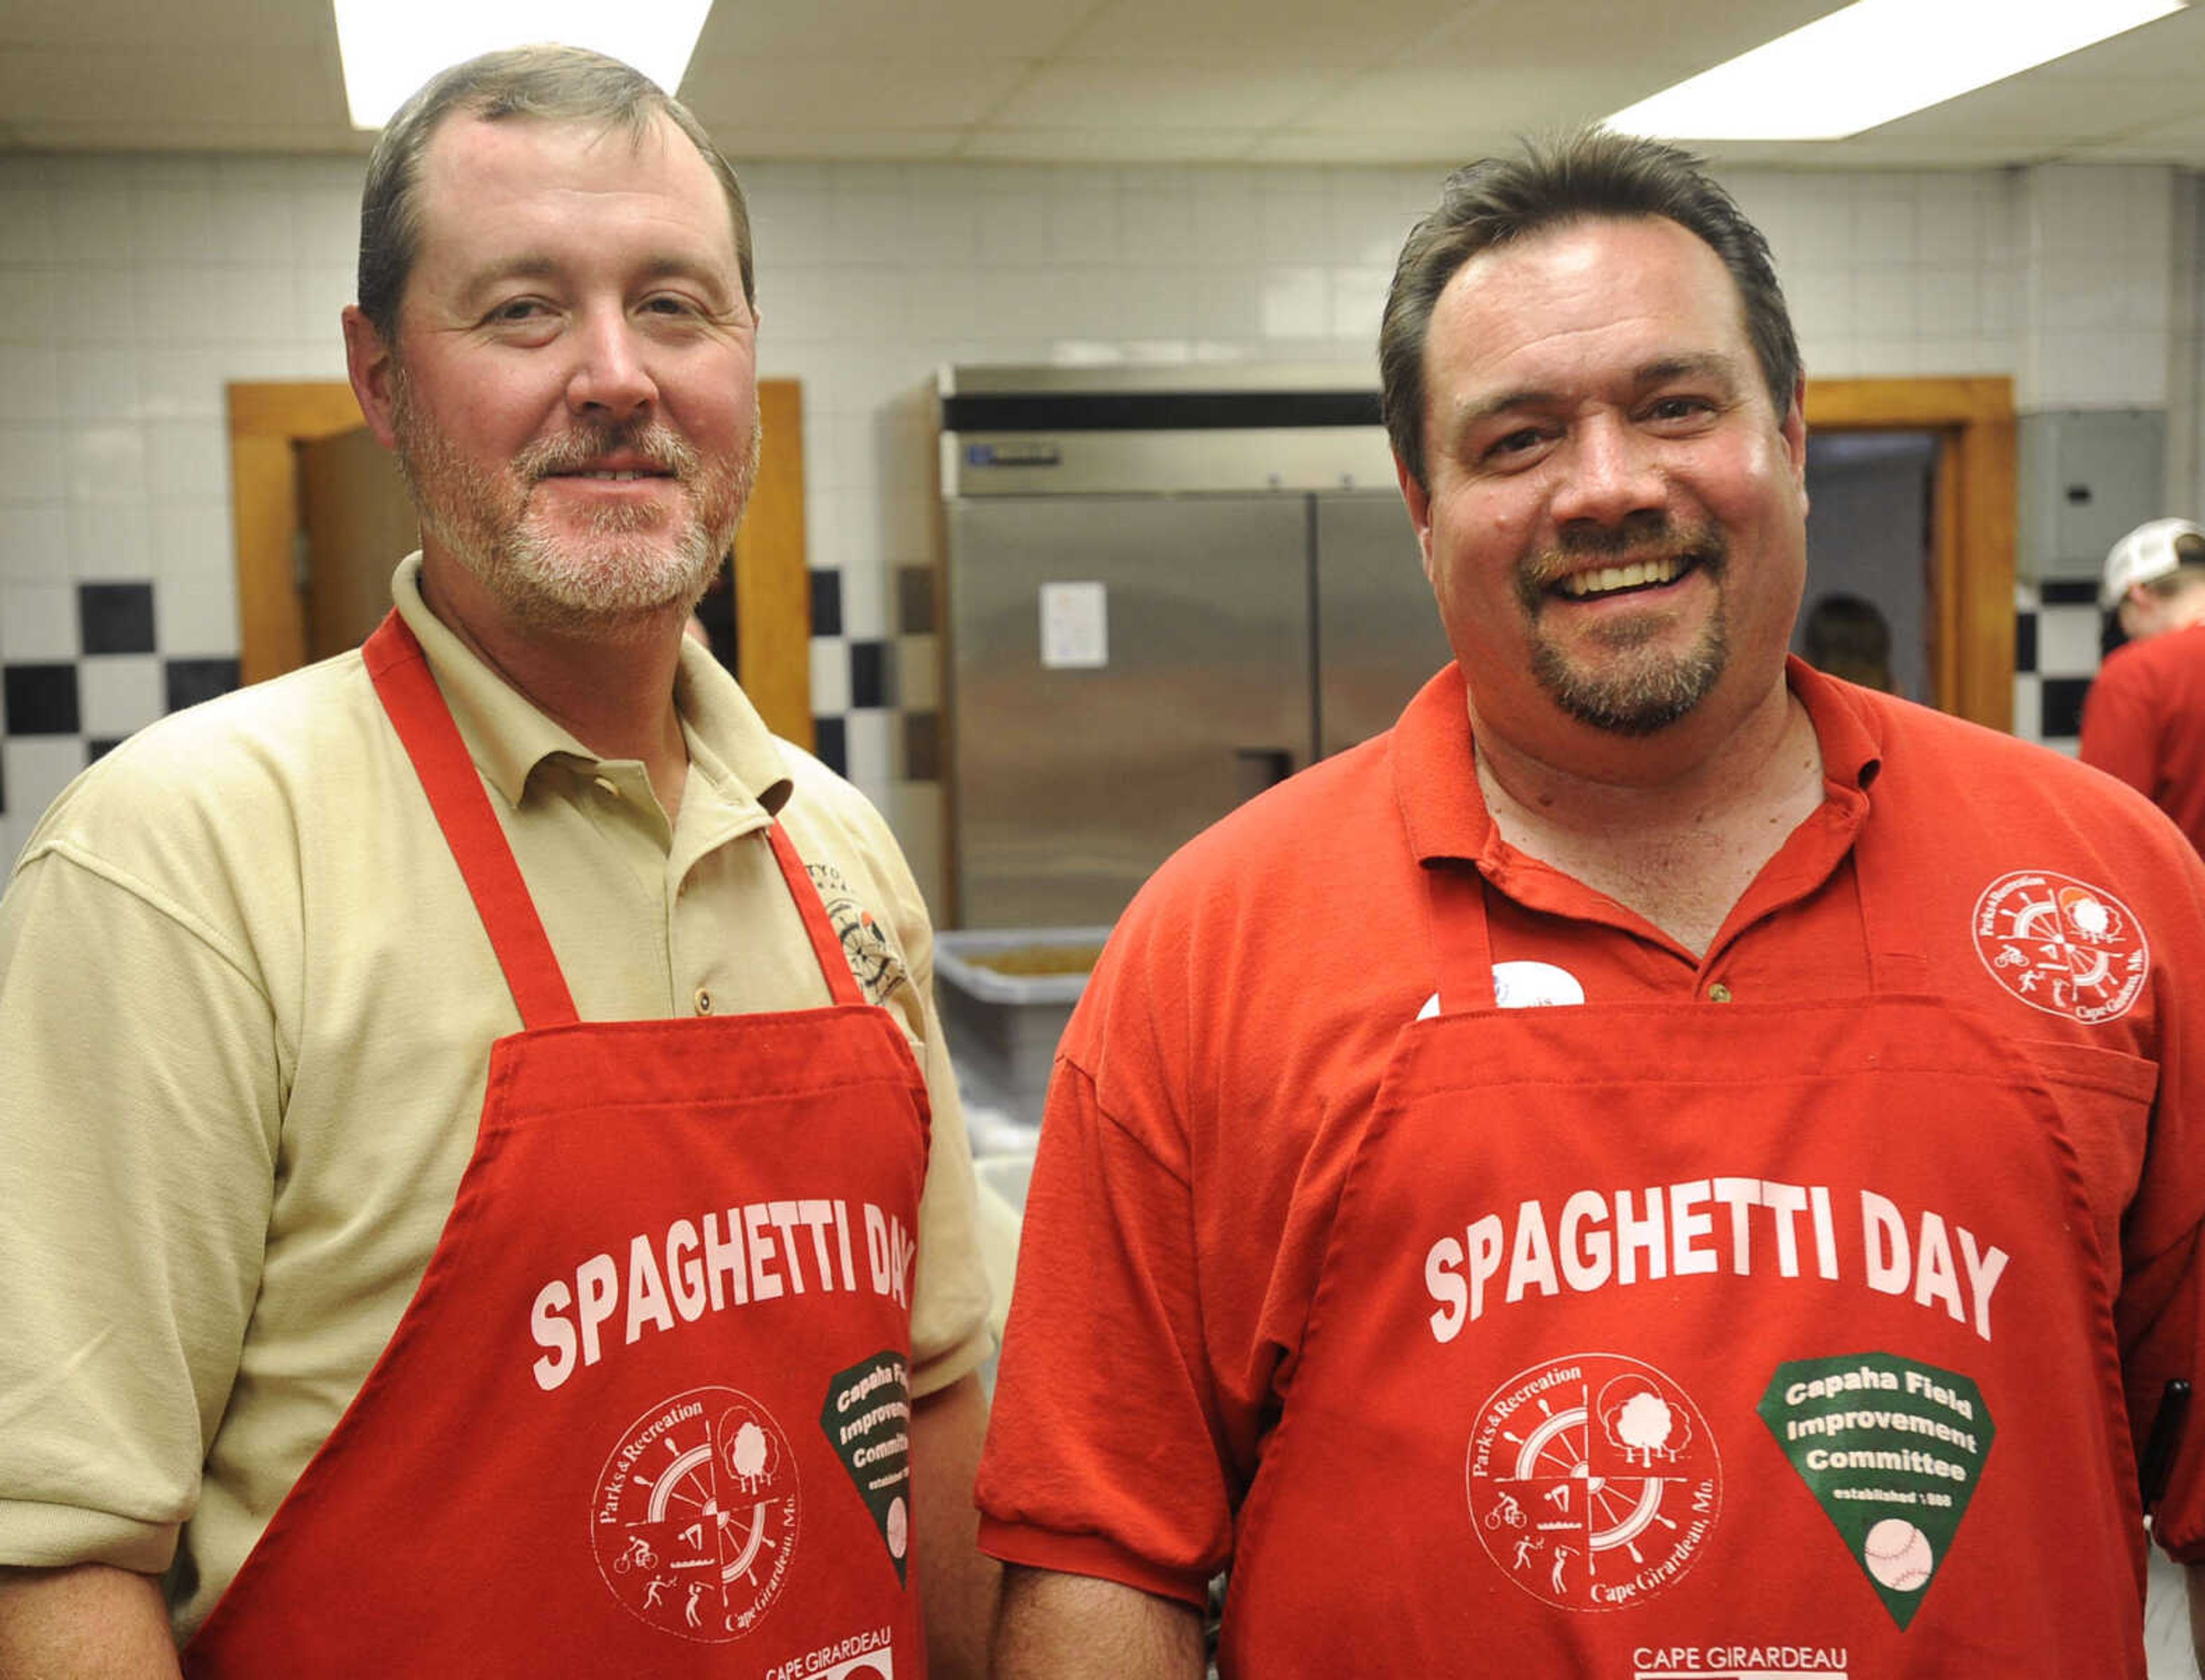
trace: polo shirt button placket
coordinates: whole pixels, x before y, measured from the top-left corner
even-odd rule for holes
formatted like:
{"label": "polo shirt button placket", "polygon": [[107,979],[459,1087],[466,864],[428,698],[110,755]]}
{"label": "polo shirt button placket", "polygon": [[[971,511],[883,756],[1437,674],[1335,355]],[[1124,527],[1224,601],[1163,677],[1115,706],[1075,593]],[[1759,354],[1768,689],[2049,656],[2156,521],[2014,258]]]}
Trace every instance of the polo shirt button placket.
{"label": "polo shirt button placket", "polygon": [[714,1001],[709,990],[704,988],[698,988],[694,994],[693,1000],[695,1012],[698,1016],[705,1016],[713,1013]]}
{"label": "polo shirt button placket", "polygon": [[1718,1003],[1727,1003],[1732,1000],[1732,992],[1726,983],[1718,981],[1707,987],[1706,994],[1709,1000]]}

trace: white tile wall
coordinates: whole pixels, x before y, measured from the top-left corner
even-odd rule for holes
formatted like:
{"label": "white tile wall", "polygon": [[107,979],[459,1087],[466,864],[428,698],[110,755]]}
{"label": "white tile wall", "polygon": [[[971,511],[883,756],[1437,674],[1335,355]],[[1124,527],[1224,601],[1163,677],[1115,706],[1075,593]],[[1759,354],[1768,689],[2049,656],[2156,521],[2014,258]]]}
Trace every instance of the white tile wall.
{"label": "white tile wall", "polygon": [[[908,401],[943,361],[1326,360],[1370,369],[1378,311],[1400,238],[1437,194],[1437,169],[774,163],[748,166],[762,296],[761,372],[804,382],[811,563],[845,573],[846,638],[888,636],[881,570],[925,552],[928,442]],[[360,164],[346,158],[0,157],[0,582],[61,586],[82,579],[154,579],[163,652],[219,656],[236,652],[223,421],[224,381],[342,377],[336,312],[349,294]],[[2175,240],[2166,170],[2089,169],[1911,173],[1734,171],[1729,182],[1772,238],[1812,374],[1828,377],[2007,372],[2036,379],[2039,395],[2159,402],[2202,377],[2193,318],[2172,312]],[[888,794],[886,725],[853,731],[853,769],[877,798]],[[10,857],[28,829],[24,783],[9,779],[0,857]],[[824,676],[822,698],[843,692],[847,680]]]}
{"label": "white tile wall", "polygon": [[2176,270],[2172,259],[2176,181],[2173,171],[2162,167],[2036,167],[2021,177],[2024,326],[2018,365],[2018,402],[2024,411],[2091,407],[2165,407],[2171,399],[2168,335],[2175,318]]}

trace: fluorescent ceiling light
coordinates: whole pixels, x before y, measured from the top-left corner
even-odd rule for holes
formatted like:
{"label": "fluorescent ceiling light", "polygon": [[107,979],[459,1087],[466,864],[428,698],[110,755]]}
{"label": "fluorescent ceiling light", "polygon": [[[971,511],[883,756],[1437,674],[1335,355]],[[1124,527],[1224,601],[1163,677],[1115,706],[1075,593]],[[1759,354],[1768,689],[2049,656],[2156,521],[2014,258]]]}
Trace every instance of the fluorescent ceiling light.
{"label": "fluorescent ceiling light", "polygon": [[440,70],[488,50],[552,41],[593,50],[631,64],[669,93],[677,92],[712,0],[333,0],[351,120],[355,128],[378,129],[406,98]]}
{"label": "fluorescent ceiling light", "polygon": [[1652,137],[1704,140],[1842,139],[1961,95],[2184,9],[2189,0],[1860,0],[1614,115],[1608,124],[1622,132]]}

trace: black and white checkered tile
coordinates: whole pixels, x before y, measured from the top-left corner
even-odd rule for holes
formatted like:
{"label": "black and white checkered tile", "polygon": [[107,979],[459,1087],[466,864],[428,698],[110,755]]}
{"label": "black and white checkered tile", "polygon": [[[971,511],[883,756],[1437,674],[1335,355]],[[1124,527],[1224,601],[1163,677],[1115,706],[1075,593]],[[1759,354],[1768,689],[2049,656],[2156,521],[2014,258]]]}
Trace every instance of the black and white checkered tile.
{"label": "black and white checkered tile", "polygon": [[[4,658],[0,658],[0,816],[15,817],[18,840],[65,783],[122,738],[162,715],[235,688],[240,676],[235,658],[164,658],[157,649],[152,582],[102,582],[9,590]],[[890,638],[854,638],[845,633],[841,572],[822,568],[811,573],[811,656],[816,751],[824,763],[876,793],[897,781],[935,783],[941,775],[936,664],[938,627],[934,575],[927,567],[903,567],[894,573]],[[2017,588],[2015,733],[2072,753],[2084,694],[2100,663],[2101,626],[2091,582],[2067,579]]]}
{"label": "black and white checkered tile", "polygon": [[2096,584],[2091,580],[2066,579],[2017,587],[2014,734],[2072,755],[2077,750],[2083,699],[2102,658],[2102,620],[2096,604]]}
{"label": "black and white checkered tile", "polygon": [[155,585],[150,582],[99,582],[8,588],[0,657],[0,816],[13,819],[18,839],[69,780],[125,737],[164,714],[235,688],[240,678],[236,658],[164,658],[156,646]]}
{"label": "black and white checkered tile", "polygon": [[[11,819],[16,842],[69,780],[126,736],[166,713],[229,691],[240,683],[237,659],[163,657],[157,646],[154,585],[148,581],[9,585],[0,614],[0,819]],[[824,763],[879,795],[898,777],[934,781],[937,772],[930,651],[926,656],[925,684],[904,695],[901,704],[925,702],[924,710],[899,712],[899,640],[845,634],[841,573],[824,569],[811,573],[813,695],[817,751]],[[931,644],[931,575],[924,568],[911,569],[921,589],[899,579],[898,628],[917,626]]]}
{"label": "black and white checkered tile", "polygon": [[900,648],[893,639],[851,636],[846,631],[841,572],[816,568],[811,574],[811,658],[815,751],[822,761],[879,799],[893,781],[907,775],[901,738],[908,730],[898,706],[910,703],[899,682]]}

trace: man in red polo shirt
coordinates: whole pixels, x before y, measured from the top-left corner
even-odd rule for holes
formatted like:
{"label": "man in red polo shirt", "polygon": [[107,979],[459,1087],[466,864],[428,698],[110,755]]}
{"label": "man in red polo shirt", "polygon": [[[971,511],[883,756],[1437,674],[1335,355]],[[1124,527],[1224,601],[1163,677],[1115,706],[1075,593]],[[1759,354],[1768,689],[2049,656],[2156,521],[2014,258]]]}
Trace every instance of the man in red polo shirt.
{"label": "man in red polo shirt", "polygon": [[2100,602],[2105,612],[2116,614],[2127,642],[2108,656],[2086,698],[2082,723],[2080,757],[2138,788],[2170,816],[2200,851],[2205,853],[2205,531],[2185,519],[2165,519],[2146,523],[2122,538],[2109,553]]}
{"label": "man in red polo shirt", "polygon": [[[2205,867],[2159,816],[2059,756],[1818,674],[1785,654],[1804,580],[1804,379],[1766,242],[1691,159],[1659,145],[1598,133],[1459,172],[1402,253],[1381,332],[1384,407],[1410,515],[1455,656],[1386,733],[1252,802],[1170,860],[1121,919],[1061,1048],[1037,1161],[979,1497],[984,1546],[1010,1564],[994,1656],[1000,1676],[1198,1676],[1208,1585],[1230,1565],[1216,1656],[1225,1675],[1823,1673],[2142,1677],[2143,1537],[2135,1459],[2167,1387],[2198,1373],[2196,1259],[2205,1198]],[[2192,1438],[2157,1500],[2158,1537],[2178,1558],[2205,1556],[2205,1457]]]}

